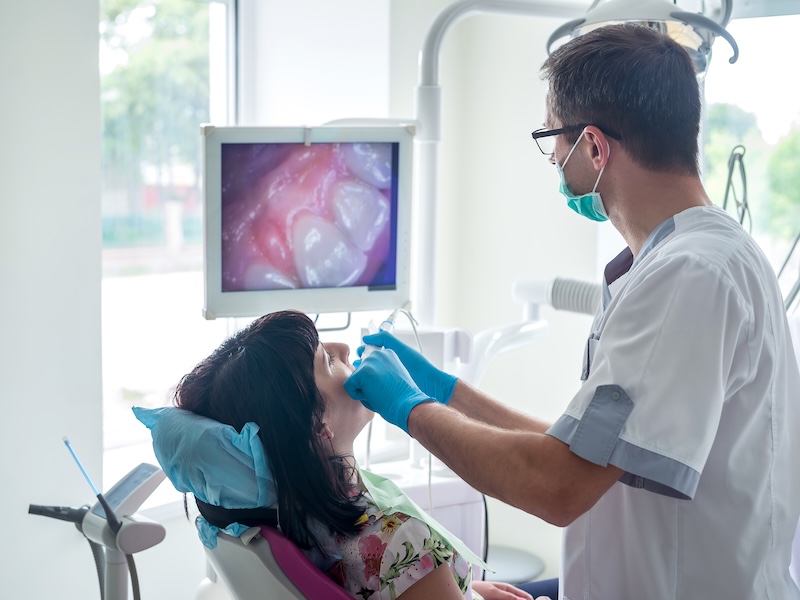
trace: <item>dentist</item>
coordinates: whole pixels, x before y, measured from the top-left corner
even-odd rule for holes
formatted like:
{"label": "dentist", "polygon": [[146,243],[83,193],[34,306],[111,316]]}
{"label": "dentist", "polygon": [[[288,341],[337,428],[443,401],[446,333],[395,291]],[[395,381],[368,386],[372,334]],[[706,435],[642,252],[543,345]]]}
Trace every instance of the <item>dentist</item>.
{"label": "dentist", "polygon": [[665,36],[642,26],[627,24],[600,28],[574,39],[555,51],[542,66],[549,84],[546,127],[532,135],[561,175],[561,191],[571,209],[595,221],[610,220],[629,246],[605,268],[602,300],[583,353],[582,386],[555,424],[519,413],[441,370],[387,332],[366,336],[364,342],[386,348],[370,354],[344,384],[350,395],[412,435],[476,489],[564,528],[559,596],[563,598],[681,600],[688,598],[800,599],[800,593],[788,573],[792,539],[800,512],[800,382],[780,293],[772,268],[750,235],[707,197],[698,170],[698,147],[701,101],[692,61],[682,47]]}

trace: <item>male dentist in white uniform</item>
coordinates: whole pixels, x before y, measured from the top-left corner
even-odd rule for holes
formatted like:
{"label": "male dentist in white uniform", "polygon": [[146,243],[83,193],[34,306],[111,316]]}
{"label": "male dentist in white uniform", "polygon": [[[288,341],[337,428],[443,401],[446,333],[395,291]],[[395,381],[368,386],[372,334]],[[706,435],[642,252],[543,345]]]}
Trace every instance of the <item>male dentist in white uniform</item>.
{"label": "male dentist in white uniform", "polygon": [[583,386],[554,424],[519,413],[433,366],[386,332],[366,337],[364,342],[386,347],[364,359],[345,385],[351,395],[407,431],[475,488],[564,528],[559,598],[573,600],[800,599],[800,593],[789,575],[791,545],[800,512],[800,382],[781,296],[772,268],[747,231],[709,200],[701,182],[697,161],[701,102],[693,65],[686,51],[667,37],[642,26],[627,24],[600,28],[568,42],[549,57],[542,68],[549,85],[546,128],[533,135],[559,172],[568,206],[592,220],[610,220],[629,246],[606,267],[603,295],[583,356]]}

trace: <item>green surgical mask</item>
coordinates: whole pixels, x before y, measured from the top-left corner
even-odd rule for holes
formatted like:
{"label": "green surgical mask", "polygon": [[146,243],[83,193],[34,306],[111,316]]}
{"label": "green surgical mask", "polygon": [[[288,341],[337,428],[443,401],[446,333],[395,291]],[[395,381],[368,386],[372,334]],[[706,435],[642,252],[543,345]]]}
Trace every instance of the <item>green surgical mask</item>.
{"label": "green surgical mask", "polygon": [[555,164],[560,176],[560,193],[566,198],[568,206],[577,213],[591,220],[601,222],[608,220],[608,215],[606,211],[600,193],[596,189],[605,167],[601,168],[594,186],[593,190],[589,193],[580,196],[576,196],[571,193],[566,183],[563,169],[576,148],[581,138],[582,134],[576,141],[562,165]]}

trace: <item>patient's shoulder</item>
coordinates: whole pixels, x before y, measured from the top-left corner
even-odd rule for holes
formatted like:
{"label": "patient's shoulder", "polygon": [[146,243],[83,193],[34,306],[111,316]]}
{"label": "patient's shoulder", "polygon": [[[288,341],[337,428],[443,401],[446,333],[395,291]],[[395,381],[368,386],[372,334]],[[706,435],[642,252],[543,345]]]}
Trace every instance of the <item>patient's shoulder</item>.
{"label": "patient's shoulder", "polygon": [[340,540],[342,560],[329,570],[329,575],[357,598],[369,598],[375,600],[397,597],[412,585],[444,563],[449,564],[463,592],[469,588],[470,572],[469,565],[445,545],[438,535],[420,520],[398,513],[385,516],[367,497],[368,503],[361,530],[357,536]]}

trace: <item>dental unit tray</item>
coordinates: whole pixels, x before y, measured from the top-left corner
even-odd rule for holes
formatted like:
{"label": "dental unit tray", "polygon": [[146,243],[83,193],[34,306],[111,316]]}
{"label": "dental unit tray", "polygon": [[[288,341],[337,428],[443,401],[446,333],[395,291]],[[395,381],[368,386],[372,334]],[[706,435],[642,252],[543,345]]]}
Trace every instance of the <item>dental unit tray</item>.
{"label": "dental unit tray", "polygon": [[[29,505],[29,513],[74,523],[76,527],[89,542],[96,564],[102,600],[127,600],[129,573],[133,592],[134,600],[140,600],[138,577],[132,555],[157,545],[165,538],[165,530],[162,525],[136,513],[139,508],[165,478],[163,471],[154,465],[143,463],[133,469],[113,486],[106,494],[96,493],[97,501],[93,506],[86,505],[76,507]],[[66,440],[64,440],[93,490],[97,491],[94,486]]]}

